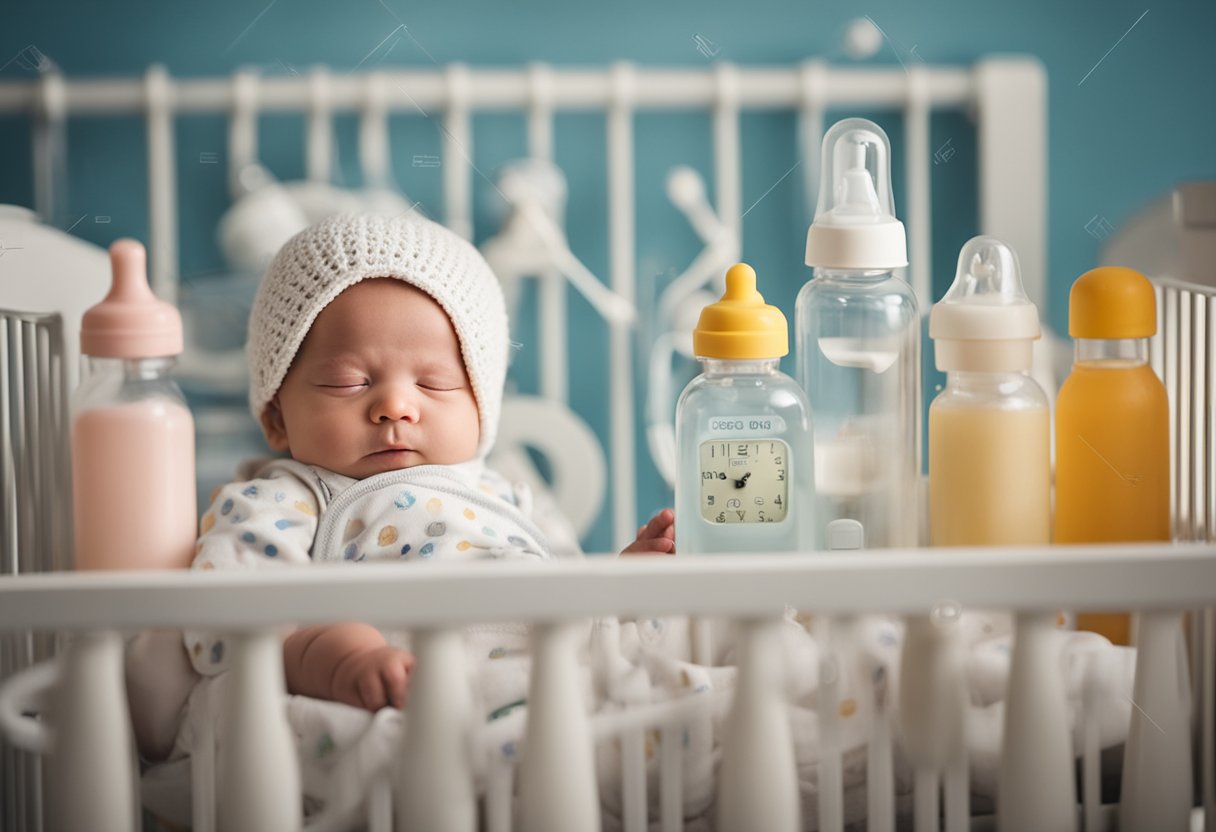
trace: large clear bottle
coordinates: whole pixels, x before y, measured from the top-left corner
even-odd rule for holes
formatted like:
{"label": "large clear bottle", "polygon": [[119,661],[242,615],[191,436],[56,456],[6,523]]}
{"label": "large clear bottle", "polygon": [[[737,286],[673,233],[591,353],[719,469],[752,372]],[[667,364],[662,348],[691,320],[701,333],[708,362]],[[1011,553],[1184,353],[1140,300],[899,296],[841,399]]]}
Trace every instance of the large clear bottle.
{"label": "large clear bottle", "polygon": [[134,240],[117,240],[110,249],[114,285],[105,299],[85,313],[81,326],[81,348],[85,368],[72,405],[72,465],[75,529],[75,566],[79,569],[124,569],[187,568],[193,556],[197,528],[193,421],[179,388],[169,375],[182,348],[181,318],[175,308],[155,297],[147,283],[144,248]]}
{"label": "large clear bottle", "polygon": [[677,549],[682,554],[807,551],[813,547],[814,497],[811,411],[801,387],[778,369],[780,357],[788,352],[787,322],[779,309],[766,305],[757,289],[755,272],[745,264],[737,264],[728,271],[723,299],[704,308],[694,335],[694,352],[703,365],[703,373],[692,380],[679,397],[676,415],[677,471],[675,491]]}
{"label": "large clear bottle", "polygon": [[915,546],[919,544],[920,404],[920,322],[913,289],[893,271],[908,264],[904,225],[895,217],[890,178],[890,144],[880,127],[864,119],[847,119],[834,125],[824,136],[819,197],[815,219],[807,234],[806,263],[814,268],[813,277],[798,294],[795,319],[797,375],[815,413],[815,479],[821,527],[836,519],[854,519],[865,527],[869,547]]}

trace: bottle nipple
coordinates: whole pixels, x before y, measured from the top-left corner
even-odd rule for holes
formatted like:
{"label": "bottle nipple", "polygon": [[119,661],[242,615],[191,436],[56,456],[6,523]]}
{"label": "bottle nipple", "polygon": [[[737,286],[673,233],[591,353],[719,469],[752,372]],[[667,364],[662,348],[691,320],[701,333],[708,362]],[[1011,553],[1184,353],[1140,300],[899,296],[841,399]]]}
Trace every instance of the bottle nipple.
{"label": "bottle nipple", "polygon": [[182,324],[179,312],[174,306],[157,298],[150,288],[146,273],[146,255],[143,245],[132,239],[120,239],[110,246],[112,285],[105,298],[85,312],[81,324],[81,352],[93,357],[144,358],[173,356],[180,354],[183,348]]}
{"label": "bottle nipple", "polygon": [[788,353],[788,327],[783,313],[775,307],[766,304],[763,297],[756,287],[756,275],[752,267],[744,263],[738,263],[729,269],[726,276],[726,289],[720,301],[704,306],[693,334],[694,354],[702,358],[747,359],[780,358]]}
{"label": "bottle nipple", "polygon": [[935,358],[938,369],[948,371],[1008,372],[1029,370],[1031,362],[1031,343],[1041,336],[1037,310],[1025,292],[1016,255],[1008,245],[993,237],[979,236],[968,241],[960,251],[955,279],[943,299],[933,307],[930,317],[930,336],[935,342]]}
{"label": "bottle nipple", "polygon": [[907,265],[906,236],[903,225],[895,216],[890,173],[890,146],[885,133],[874,122],[853,118],[838,122],[825,134],[822,147],[821,178],[815,216],[807,237],[806,264],[817,267],[874,270],[898,268]]}

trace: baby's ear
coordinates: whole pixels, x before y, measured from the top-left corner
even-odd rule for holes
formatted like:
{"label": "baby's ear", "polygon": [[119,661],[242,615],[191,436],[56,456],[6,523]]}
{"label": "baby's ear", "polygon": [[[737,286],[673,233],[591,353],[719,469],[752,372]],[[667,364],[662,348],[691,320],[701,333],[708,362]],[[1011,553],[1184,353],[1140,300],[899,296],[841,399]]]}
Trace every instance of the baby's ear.
{"label": "baby's ear", "polygon": [[285,452],[289,450],[288,436],[277,395],[263,409],[260,421],[268,444],[272,450],[279,452]]}

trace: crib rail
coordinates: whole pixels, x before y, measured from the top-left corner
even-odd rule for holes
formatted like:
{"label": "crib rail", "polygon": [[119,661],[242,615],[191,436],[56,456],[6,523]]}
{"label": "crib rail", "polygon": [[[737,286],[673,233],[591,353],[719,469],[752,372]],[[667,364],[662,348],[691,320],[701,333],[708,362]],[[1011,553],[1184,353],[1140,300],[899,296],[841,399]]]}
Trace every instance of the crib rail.
{"label": "crib rail", "polygon": [[[63,555],[71,549],[70,493],[67,451],[67,389],[63,321],[58,314],[33,314],[0,310],[0,531],[0,576],[69,567]],[[40,760],[17,750],[0,736],[0,827],[7,829],[38,829],[41,823],[41,806],[36,797],[40,790],[41,773]],[[8,631],[0,636],[0,679],[17,672],[49,656],[51,645],[47,635]]]}
{"label": "crib rail", "polygon": [[[1114,547],[918,550],[796,556],[599,560],[542,564],[430,565],[410,570],[381,566],[240,573],[143,572],[17,576],[0,583],[0,632],[40,630],[75,633],[62,660],[64,674],[94,664],[89,684],[59,685],[55,707],[60,736],[78,765],[54,768],[49,805],[72,805],[94,830],[124,829],[133,806],[97,789],[98,772],[132,772],[129,744],[95,740],[127,720],[121,688],[119,633],[156,627],[216,628],[237,634],[229,715],[221,727],[218,803],[221,830],[299,828],[298,787],[290,777],[274,791],[248,789],[256,772],[294,767],[285,718],[277,704],[284,688],[276,633],[283,625],[358,620],[411,632],[420,655],[407,719],[427,730],[406,731],[396,783],[379,787],[378,823],[388,823],[387,793],[396,792],[396,822],[406,829],[469,830],[476,828],[477,810],[467,749],[468,702],[450,694],[463,662],[455,633],[470,623],[528,620],[534,624],[532,679],[519,768],[520,828],[531,830],[599,829],[592,741],[605,733],[620,736],[626,771],[638,772],[640,725],[595,726],[581,704],[573,624],[600,615],[654,616],[675,613],[734,619],[748,632],[720,772],[718,816],[721,829],[800,829],[797,781],[772,777],[771,768],[753,764],[757,737],[767,738],[766,753],[789,757],[790,730],[774,672],[779,670],[779,623],[788,604],[823,617],[881,612],[923,616],[945,604],[968,609],[1014,609],[1024,612],[1122,607],[1144,610],[1201,609],[1210,630],[1216,599],[1216,553],[1209,544],[1154,545]],[[626,830],[645,829],[645,778],[624,777]],[[490,772],[487,805],[510,806],[511,778],[501,767]],[[646,725],[670,730],[690,716],[677,710],[651,716]],[[683,821],[665,792],[663,830],[680,830]],[[1210,652],[1198,670],[1212,696]],[[1106,816],[1092,811],[1085,829],[1106,829]],[[13,683],[0,693],[6,715],[12,712]],[[1210,758],[1203,758],[1203,783],[1214,778]],[[499,811],[491,828],[512,829]],[[955,817],[947,830],[970,828]],[[443,802],[418,798],[443,794]],[[1209,824],[1216,809],[1208,798]]]}

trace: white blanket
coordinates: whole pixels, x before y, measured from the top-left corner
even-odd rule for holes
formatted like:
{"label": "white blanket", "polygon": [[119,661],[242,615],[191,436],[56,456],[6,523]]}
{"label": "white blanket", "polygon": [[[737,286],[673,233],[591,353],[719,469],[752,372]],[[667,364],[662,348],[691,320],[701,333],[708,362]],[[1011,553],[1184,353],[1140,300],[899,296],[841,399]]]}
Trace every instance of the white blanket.
{"label": "white blanket", "polygon": [[[610,618],[590,624],[585,657],[585,700],[592,718],[599,720],[653,703],[732,690],[735,677],[733,647],[724,639],[718,667],[699,666],[689,662],[689,629],[684,619],[664,618],[622,623]],[[295,733],[308,812],[340,809],[349,821],[340,828],[358,828],[370,784],[389,775],[409,715],[388,708],[375,715],[340,704],[289,695],[285,709]],[[842,670],[839,685],[846,823],[865,817],[865,747],[876,701],[895,707],[903,626],[897,619],[870,616],[857,622],[856,654],[846,666],[872,669],[869,680],[856,671]],[[530,665],[524,628],[487,627],[469,631],[466,642],[469,671],[475,693],[477,718],[487,752],[513,759],[520,751]],[[968,655],[967,671],[971,703],[966,719],[973,796],[992,797],[995,789],[1011,634],[1008,616],[965,613],[960,623]],[[804,618],[790,613],[785,628],[787,686],[805,828],[816,829],[819,720],[815,708],[819,679],[819,647]],[[1083,674],[1093,655],[1103,660],[1105,688],[1097,699],[1103,747],[1118,745],[1126,739],[1135,653],[1091,633],[1059,632],[1076,748],[1080,749],[1078,719]],[[144,804],[170,821],[188,821],[188,769],[183,765],[202,723],[223,719],[223,690],[228,674],[202,680],[194,691],[169,763],[151,769],[144,778]],[[688,829],[706,828],[713,805],[713,783],[730,696],[712,696],[703,719],[692,721],[682,739],[684,810]],[[605,829],[620,828],[620,743],[610,738],[596,747]],[[657,818],[659,733],[647,730],[645,740],[651,819]],[[897,749],[895,757],[896,794],[910,793],[913,774]],[[865,684],[873,685],[873,695],[860,695]]]}

